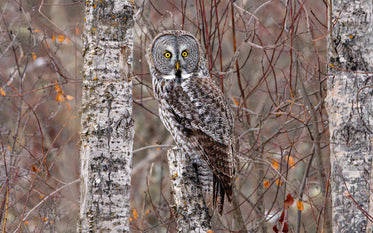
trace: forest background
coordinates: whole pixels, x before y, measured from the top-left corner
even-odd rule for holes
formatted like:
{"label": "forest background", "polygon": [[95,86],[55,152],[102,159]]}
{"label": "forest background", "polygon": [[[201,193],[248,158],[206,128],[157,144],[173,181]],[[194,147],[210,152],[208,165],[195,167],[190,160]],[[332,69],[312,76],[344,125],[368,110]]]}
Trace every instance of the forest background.
{"label": "forest background", "polygon": [[[265,233],[279,224],[280,215],[286,210],[286,220],[292,230],[299,228],[308,232],[319,232],[330,219],[330,214],[325,214],[330,206],[329,178],[330,173],[328,120],[325,107],[327,68],[328,5],[326,1],[304,1],[300,0],[276,1],[245,0],[239,1],[220,0],[208,1],[199,0],[193,1],[150,1],[135,1],[136,8],[134,31],[133,88],[135,131],[131,194],[131,228],[133,232],[168,232],[175,228],[175,217],[172,213],[172,199],[166,153],[174,141],[160,122],[151,86],[151,79],[145,59],[145,52],[153,37],[160,32],[170,29],[182,29],[190,31],[199,39],[205,50],[210,74],[226,95],[235,114],[235,132],[239,165],[237,180],[240,193],[240,201],[245,223],[248,227],[258,225]],[[82,36],[84,16],[84,1],[33,0],[23,1],[5,0],[0,3],[0,140],[1,162],[0,217],[3,229],[9,232],[22,228],[27,232],[75,232],[79,209],[79,179],[80,175],[79,154],[80,147],[79,140],[82,63]],[[228,230],[232,224],[233,218],[229,208],[220,225],[222,229]],[[289,194],[295,199],[295,204],[288,208],[283,205]]]}

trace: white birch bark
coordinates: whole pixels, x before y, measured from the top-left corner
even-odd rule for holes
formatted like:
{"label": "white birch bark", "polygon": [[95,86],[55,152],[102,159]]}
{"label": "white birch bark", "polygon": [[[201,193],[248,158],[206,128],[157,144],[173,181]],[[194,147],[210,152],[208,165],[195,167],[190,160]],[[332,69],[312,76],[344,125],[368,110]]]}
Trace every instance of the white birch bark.
{"label": "white birch bark", "polygon": [[132,69],[133,37],[132,33],[133,21],[133,6],[130,1],[118,0],[114,1],[104,0],[99,1],[87,0],[86,3],[84,41],[84,65],[83,70],[84,74],[82,88],[81,145],[81,202],[78,232],[129,232],[129,206],[133,140],[134,132],[132,114],[132,84],[130,80]]}
{"label": "white birch bark", "polygon": [[329,11],[332,22],[330,24],[331,36],[328,47],[329,71],[328,83],[327,110],[329,114],[331,173],[333,232],[366,232],[368,220],[367,216],[370,194],[372,189],[370,185],[372,160],[372,122],[373,103],[372,92],[372,74],[366,72],[372,72],[373,57],[372,22],[372,0],[366,0],[343,0],[333,0]]}
{"label": "white birch bark", "polygon": [[[168,157],[169,169],[171,177],[173,194],[176,207],[175,213],[177,220],[177,228],[178,232],[204,233],[211,228],[210,222],[211,218],[203,196],[202,186],[195,184],[198,180],[197,174],[186,156],[186,154],[175,148],[168,150]],[[208,176],[209,174],[202,174],[202,176]]]}

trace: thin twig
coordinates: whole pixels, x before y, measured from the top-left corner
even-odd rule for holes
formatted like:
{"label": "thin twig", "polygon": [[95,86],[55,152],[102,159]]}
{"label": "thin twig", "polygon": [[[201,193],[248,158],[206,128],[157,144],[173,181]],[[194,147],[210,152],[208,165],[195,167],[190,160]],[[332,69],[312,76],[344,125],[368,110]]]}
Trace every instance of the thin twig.
{"label": "thin twig", "polygon": [[[47,200],[55,194],[65,188],[73,184],[80,182],[80,179],[76,179],[76,180],[70,182],[60,187],[52,192],[46,196],[37,204],[22,218],[22,222],[26,221],[26,220],[32,212],[36,209]],[[20,224],[15,231],[14,232],[14,233],[18,231],[20,227]]]}

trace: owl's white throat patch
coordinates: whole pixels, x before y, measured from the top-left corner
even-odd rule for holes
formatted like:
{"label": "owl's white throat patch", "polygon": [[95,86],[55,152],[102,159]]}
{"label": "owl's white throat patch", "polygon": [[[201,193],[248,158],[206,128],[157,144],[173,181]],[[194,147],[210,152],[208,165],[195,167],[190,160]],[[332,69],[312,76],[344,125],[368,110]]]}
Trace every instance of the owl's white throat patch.
{"label": "owl's white throat patch", "polygon": [[[172,73],[174,74],[163,75],[162,78],[168,80],[170,80],[177,79],[177,78],[176,74]],[[181,75],[181,79],[187,79],[191,77],[192,75],[191,73],[187,74],[189,73],[182,72]]]}

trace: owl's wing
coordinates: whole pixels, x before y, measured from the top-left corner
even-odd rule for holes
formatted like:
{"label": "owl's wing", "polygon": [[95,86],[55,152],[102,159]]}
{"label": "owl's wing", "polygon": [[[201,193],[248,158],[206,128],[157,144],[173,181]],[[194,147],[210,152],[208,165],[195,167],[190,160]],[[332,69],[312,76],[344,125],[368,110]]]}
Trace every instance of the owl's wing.
{"label": "owl's wing", "polygon": [[187,121],[184,126],[194,131],[199,130],[215,141],[225,145],[232,145],[233,115],[231,110],[222,92],[215,84],[211,78],[195,78],[191,77],[171,93],[172,98],[168,101],[174,112],[179,116],[183,118]]}
{"label": "owl's wing", "polygon": [[167,100],[169,108],[177,123],[182,125],[184,131],[185,139],[193,148],[204,160],[214,173],[214,204],[215,206],[216,197],[219,196],[219,211],[221,214],[225,192],[230,201],[232,197],[232,179],[234,171],[233,151],[232,144],[233,118],[232,113],[221,91],[213,82],[210,78],[191,78],[180,86],[178,86],[170,93],[171,97]]}

